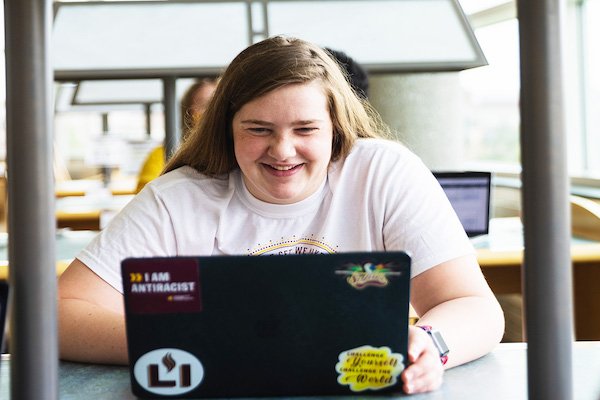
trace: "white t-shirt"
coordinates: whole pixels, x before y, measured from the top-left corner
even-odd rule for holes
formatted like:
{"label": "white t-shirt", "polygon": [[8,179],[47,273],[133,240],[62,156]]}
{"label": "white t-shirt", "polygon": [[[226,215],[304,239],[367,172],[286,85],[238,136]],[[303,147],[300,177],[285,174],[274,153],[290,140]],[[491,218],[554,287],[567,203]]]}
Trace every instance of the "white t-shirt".
{"label": "white t-shirt", "polygon": [[236,170],[221,179],[207,177],[190,167],[182,167],[157,178],[144,188],[77,257],[104,280],[121,292],[120,261],[127,257],[217,255],[262,255],[405,250],[412,256],[412,277],[444,261],[475,252],[438,182],[417,156],[398,143],[377,139],[359,139],[346,159],[330,164],[326,181],[312,196],[295,204],[279,205],[262,202],[251,195],[244,185],[240,171]]}

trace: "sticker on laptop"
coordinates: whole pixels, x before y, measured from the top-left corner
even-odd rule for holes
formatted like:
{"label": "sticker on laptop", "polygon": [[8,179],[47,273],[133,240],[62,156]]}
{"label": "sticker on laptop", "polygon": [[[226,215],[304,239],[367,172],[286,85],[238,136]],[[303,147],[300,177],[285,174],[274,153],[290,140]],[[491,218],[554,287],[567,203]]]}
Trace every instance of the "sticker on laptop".
{"label": "sticker on laptop", "polygon": [[357,289],[362,289],[369,286],[378,287],[384,287],[388,285],[390,277],[396,276],[400,276],[404,273],[392,262],[388,263],[378,263],[367,262],[363,263],[352,263],[346,264],[344,268],[335,271],[335,273],[339,275],[347,275],[347,282],[353,287]]}
{"label": "sticker on laptop", "polygon": [[160,395],[180,395],[194,390],[202,381],[204,377],[204,369],[202,364],[195,356],[188,352],[179,349],[171,348],[165,348],[151,351],[143,355],[136,361],[133,371],[135,379],[140,386],[149,392]]}
{"label": "sticker on laptop", "polygon": [[339,360],[335,367],[339,375],[337,380],[340,385],[348,385],[351,391],[360,392],[367,390],[378,390],[395,385],[398,381],[398,377],[404,368],[404,358],[402,354],[391,352],[390,348],[386,347],[380,347],[378,348],[366,345],[357,348],[342,352],[339,356]]}
{"label": "sticker on laptop", "polygon": [[178,313],[198,312],[202,310],[199,273],[197,260],[193,258],[169,259],[155,258],[157,259],[136,259],[126,260],[123,264],[123,285],[126,292],[129,312],[139,314]]}

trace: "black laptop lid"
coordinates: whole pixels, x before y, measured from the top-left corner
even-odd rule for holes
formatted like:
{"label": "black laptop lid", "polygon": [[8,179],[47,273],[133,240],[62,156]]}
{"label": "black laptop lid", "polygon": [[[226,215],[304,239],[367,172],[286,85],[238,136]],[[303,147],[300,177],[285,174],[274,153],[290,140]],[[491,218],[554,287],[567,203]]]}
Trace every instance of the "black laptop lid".
{"label": "black laptop lid", "polygon": [[180,396],[189,397],[228,397],[372,394],[401,390],[400,375],[406,364],[410,273],[410,258],[404,253],[265,256],[236,256],[151,259],[128,259],[122,263],[129,355],[131,366],[133,392],[140,397]]}
{"label": "black laptop lid", "polygon": [[489,233],[490,207],[491,179],[491,172],[474,172],[470,171],[460,172],[432,172],[442,187],[459,218],[468,236],[472,237],[487,234]]}

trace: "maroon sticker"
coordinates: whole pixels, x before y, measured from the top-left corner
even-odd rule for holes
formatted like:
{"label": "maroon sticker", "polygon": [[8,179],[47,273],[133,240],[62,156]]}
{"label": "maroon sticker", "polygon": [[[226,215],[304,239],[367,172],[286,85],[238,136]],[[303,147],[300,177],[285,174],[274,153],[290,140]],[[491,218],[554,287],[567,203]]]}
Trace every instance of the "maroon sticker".
{"label": "maroon sticker", "polygon": [[200,296],[200,281],[197,260],[192,258],[168,259],[159,259],[130,259],[123,263],[124,280],[123,284],[128,301],[129,312],[140,314],[173,313],[200,312],[202,308]]}

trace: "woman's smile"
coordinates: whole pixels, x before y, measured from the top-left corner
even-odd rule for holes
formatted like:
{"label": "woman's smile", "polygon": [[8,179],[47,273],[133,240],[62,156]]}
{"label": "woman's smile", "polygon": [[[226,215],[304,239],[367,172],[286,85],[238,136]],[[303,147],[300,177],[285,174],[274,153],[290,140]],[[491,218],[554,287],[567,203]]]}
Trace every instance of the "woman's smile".
{"label": "woman's smile", "polygon": [[265,165],[268,171],[274,175],[279,177],[283,177],[290,176],[294,174],[302,168],[303,164],[289,165],[276,165],[262,164]]}

